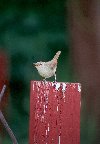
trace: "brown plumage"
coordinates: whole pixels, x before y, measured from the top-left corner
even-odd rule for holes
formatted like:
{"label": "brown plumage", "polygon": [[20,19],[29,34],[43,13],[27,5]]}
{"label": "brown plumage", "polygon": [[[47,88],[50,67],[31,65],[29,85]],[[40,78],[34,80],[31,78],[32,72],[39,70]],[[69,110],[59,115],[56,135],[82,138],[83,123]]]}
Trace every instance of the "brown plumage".
{"label": "brown plumage", "polygon": [[33,63],[38,71],[38,72],[44,79],[49,78],[53,76],[55,76],[55,82],[56,80],[56,76],[57,62],[58,59],[60,54],[61,54],[61,51],[58,51],[52,60],[47,62],[42,62],[42,61],[35,63]]}

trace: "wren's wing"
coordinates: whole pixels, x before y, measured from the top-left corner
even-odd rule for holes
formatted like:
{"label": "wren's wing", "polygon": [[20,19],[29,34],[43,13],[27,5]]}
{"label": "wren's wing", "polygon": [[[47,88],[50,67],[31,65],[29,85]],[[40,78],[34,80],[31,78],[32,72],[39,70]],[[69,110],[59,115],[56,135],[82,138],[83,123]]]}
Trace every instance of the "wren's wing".
{"label": "wren's wing", "polygon": [[53,60],[46,62],[46,63],[52,70],[55,69],[56,65],[57,67],[57,59],[53,59]]}
{"label": "wren's wing", "polygon": [[59,56],[61,53],[61,51],[58,51],[55,55],[53,59],[50,61],[46,62],[47,66],[49,66],[52,70],[56,68],[57,66],[57,61],[59,57]]}

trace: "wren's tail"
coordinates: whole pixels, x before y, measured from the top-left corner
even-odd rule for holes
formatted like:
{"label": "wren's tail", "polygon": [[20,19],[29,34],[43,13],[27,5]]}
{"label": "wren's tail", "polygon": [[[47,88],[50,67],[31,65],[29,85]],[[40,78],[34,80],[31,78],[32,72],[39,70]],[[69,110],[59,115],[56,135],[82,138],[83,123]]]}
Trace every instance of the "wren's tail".
{"label": "wren's tail", "polygon": [[54,57],[53,59],[58,59],[60,54],[61,54],[61,51],[58,51]]}

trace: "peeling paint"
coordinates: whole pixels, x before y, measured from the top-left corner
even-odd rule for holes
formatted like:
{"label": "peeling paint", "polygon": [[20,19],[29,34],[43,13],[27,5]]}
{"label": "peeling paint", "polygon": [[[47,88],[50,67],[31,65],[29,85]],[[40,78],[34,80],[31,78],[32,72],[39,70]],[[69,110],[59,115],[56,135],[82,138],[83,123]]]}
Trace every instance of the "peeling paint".
{"label": "peeling paint", "polygon": [[60,83],[56,83],[55,85],[55,89],[58,90],[60,87]]}
{"label": "peeling paint", "polygon": [[78,92],[81,92],[81,86],[82,85],[78,84]]}
{"label": "peeling paint", "polygon": [[46,128],[46,135],[47,137],[47,133],[48,133]]}
{"label": "peeling paint", "polygon": [[64,102],[65,102],[65,95],[66,87],[66,83],[62,83],[62,90]]}
{"label": "peeling paint", "polygon": [[39,88],[41,85],[41,83],[39,82],[37,84]]}
{"label": "peeling paint", "polygon": [[66,91],[66,83],[62,83],[62,91]]}
{"label": "peeling paint", "polygon": [[49,122],[48,124],[48,131],[50,131]]}
{"label": "peeling paint", "polygon": [[34,83],[33,85],[33,92],[34,90]]}
{"label": "peeling paint", "polygon": [[44,122],[44,115],[42,115],[41,118],[41,122]]}
{"label": "peeling paint", "polygon": [[57,106],[57,112],[58,110],[58,104]]}
{"label": "peeling paint", "polygon": [[61,137],[59,135],[58,144],[62,144],[59,142],[61,141]]}

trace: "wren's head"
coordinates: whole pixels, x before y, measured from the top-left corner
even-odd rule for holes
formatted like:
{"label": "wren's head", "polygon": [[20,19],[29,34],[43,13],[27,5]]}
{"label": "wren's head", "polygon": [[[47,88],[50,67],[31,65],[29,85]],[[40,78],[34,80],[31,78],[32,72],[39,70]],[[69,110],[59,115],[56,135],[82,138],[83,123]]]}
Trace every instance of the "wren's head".
{"label": "wren's head", "polygon": [[43,62],[39,61],[41,62],[33,63],[33,65],[37,68],[43,65]]}

